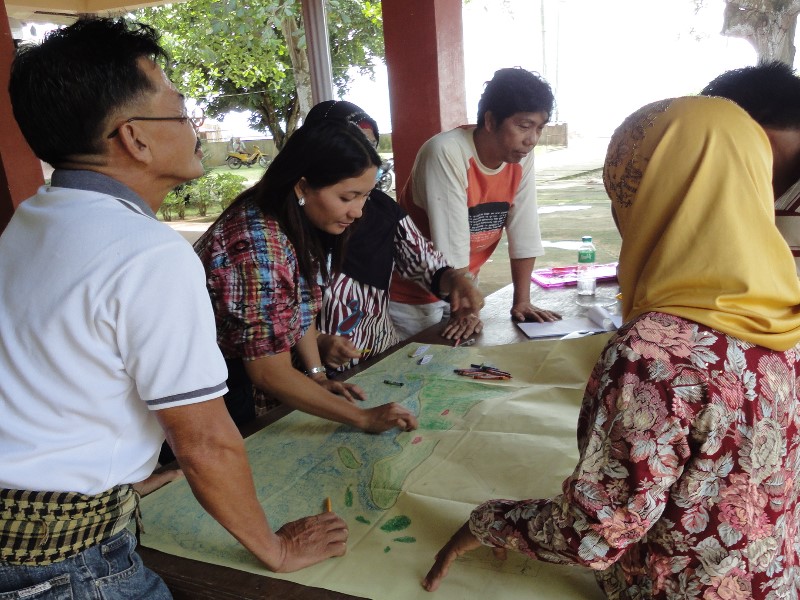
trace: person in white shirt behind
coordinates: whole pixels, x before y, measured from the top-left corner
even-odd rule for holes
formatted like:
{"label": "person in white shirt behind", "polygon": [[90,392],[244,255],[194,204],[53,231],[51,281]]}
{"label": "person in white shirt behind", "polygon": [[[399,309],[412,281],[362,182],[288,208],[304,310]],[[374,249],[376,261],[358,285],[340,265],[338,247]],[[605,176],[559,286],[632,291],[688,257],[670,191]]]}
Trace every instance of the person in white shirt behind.
{"label": "person in white shirt behind", "polygon": [[718,76],[702,90],[701,95],[723,97],[733,101],[746,111],[764,130],[770,142],[773,154],[773,189],[775,200],[775,223],[789,245],[795,259],[796,271],[800,276],[800,79],[789,65],[776,61],[728,71]]}

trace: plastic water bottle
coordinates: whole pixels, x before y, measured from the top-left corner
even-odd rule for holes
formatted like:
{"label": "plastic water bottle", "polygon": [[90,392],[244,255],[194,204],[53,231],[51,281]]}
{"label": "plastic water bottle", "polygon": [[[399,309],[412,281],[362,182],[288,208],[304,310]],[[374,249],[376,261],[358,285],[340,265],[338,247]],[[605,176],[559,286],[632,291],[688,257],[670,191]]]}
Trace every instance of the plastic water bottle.
{"label": "plastic water bottle", "polygon": [[594,296],[596,289],[596,280],[594,270],[594,265],[596,254],[595,246],[593,245],[591,236],[583,236],[581,245],[578,250],[577,283],[577,291],[579,296]]}

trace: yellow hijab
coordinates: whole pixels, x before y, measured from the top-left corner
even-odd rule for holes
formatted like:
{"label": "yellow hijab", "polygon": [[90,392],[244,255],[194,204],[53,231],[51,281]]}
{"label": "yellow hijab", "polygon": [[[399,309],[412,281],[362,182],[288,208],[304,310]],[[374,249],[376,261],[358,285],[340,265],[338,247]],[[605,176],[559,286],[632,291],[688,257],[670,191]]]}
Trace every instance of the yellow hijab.
{"label": "yellow hijab", "polygon": [[623,240],[618,271],[625,321],[649,311],[658,311],[686,318],[743,340],[775,350],[788,350],[800,341],[800,286],[790,250],[775,226],[771,183],[772,157],[769,141],[760,126],[735,104],[722,98],[684,97],[649,104],[628,117],[612,136],[605,163],[603,178]]}

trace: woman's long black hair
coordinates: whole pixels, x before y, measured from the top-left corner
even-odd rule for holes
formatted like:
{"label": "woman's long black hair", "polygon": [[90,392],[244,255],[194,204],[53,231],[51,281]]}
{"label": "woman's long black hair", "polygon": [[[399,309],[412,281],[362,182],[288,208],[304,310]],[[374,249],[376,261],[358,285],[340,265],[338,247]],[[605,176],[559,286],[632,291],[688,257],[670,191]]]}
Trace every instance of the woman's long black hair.
{"label": "woman's long black hair", "polygon": [[308,220],[293,188],[303,178],[312,190],[327,187],[346,179],[360,176],[369,167],[380,167],[381,158],[357,126],[340,120],[306,123],[294,132],[269,166],[263,177],[256,185],[240,194],[225,213],[247,199],[254,199],[264,213],[276,220],[296,250],[300,272],[307,281],[314,282],[318,266],[325,280],[328,276],[327,255],[331,252],[331,264],[334,271],[340,270],[350,228],[340,235],[331,235],[317,229]]}

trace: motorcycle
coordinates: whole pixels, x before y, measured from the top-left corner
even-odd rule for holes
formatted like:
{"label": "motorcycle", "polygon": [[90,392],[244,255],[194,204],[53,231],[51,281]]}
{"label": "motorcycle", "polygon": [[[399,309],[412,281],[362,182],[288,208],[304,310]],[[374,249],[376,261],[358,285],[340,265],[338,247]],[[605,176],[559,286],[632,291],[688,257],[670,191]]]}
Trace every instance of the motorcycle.
{"label": "motorcycle", "polygon": [[394,158],[388,158],[383,162],[379,168],[376,187],[385,193],[387,193],[395,187]]}
{"label": "motorcycle", "polygon": [[252,153],[249,154],[245,152],[228,152],[226,160],[227,165],[232,169],[238,169],[243,165],[249,167],[257,163],[265,169],[271,161],[270,157],[263,153],[257,145],[254,145],[254,149]]}

